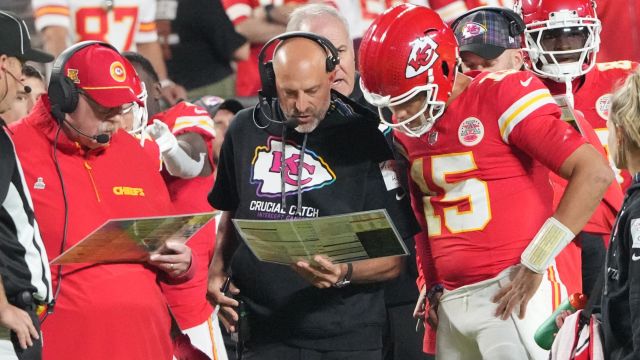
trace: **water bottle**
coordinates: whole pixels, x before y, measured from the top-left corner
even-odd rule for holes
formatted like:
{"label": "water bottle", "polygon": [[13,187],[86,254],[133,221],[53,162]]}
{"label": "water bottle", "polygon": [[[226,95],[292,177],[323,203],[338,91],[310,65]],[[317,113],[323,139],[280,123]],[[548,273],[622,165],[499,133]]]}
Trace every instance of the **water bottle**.
{"label": "water bottle", "polygon": [[555,337],[559,329],[556,323],[557,316],[563,311],[568,310],[572,312],[584,308],[587,302],[587,296],[580,293],[576,293],[571,295],[557,307],[550,317],[548,317],[536,331],[534,338],[535,342],[542,348],[546,350],[550,350],[552,346]]}

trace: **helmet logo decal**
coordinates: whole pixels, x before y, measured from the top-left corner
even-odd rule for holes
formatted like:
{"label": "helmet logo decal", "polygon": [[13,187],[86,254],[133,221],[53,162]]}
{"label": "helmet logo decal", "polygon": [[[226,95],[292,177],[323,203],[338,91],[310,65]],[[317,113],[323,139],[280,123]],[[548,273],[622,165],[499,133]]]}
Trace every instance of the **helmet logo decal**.
{"label": "helmet logo decal", "polygon": [[467,39],[486,33],[487,30],[485,26],[481,24],[473,22],[468,22],[464,27],[462,32],[463,38],[463,39]]}
{"label": "helmet logo decal", "polygon": [[407,66],[405,72],[405,78],[413,78],[431,69],[434,63],[439,57],[438,53],[436,52],[438,45],[430,36],[423,36],[411,42],[412,49],[407,62]]}

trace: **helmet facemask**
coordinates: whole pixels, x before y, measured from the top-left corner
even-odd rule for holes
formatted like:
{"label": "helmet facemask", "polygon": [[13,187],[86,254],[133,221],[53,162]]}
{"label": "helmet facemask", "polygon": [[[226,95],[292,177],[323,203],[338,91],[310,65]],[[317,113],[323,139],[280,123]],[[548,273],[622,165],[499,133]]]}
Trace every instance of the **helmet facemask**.
{"label": "helmet facemask", "polygon": [[[558,82],[565,82],[570,81],[589,72],[595,66],[600,40],[599,35],[601,27],[599,19],[580,16],[574,11],[562,10],[564,11],[552,12],[548,20],[533,22],[527,25],[525,32],[525,50],[530,57],[532,70],[542,77],[549,78]],[[585,38],[584,44],[574,49],[562,50],[546,50],[543,45],[544,37],[551,38],[562,36],[575,36],[579,33],[583,33]],[[566,61],[568,57],[574,57],[574,61]]]}
{"label": "helmet facemask", "polygon": [[[395,130],[402,132],[411,137],[419,137],[431,130],[436,121],[441,117],[445,109],[445,102],[437,100],[438,90],[438,85],[433,83],[415,87],[406,93],[392,98],[389,96],[383,96],[369,92],[365,87],[361,79],[360,83],[365,99],[378,108],[379,117],[381,122]],[[396,122],[388,122],[383,114],[384,108],[389,108],[393,113],[393,107],[403,104],[421,95],[424,96],[424,103],[417,112],[406,119]]]}
{"label": "helmet facemask", "polygon": [[148,95],[146,89],[144,82],[140,82],[141,88],[142,91],[137,95],[138,99],[144,104],[142,106],[137,103],[134,103],[132,109],[133,114],[133,118],[132,129],[127,132],[134,136],[140,136],[142,145],[144,141],[144,131],[147,126],[148,121],[147,100]]}

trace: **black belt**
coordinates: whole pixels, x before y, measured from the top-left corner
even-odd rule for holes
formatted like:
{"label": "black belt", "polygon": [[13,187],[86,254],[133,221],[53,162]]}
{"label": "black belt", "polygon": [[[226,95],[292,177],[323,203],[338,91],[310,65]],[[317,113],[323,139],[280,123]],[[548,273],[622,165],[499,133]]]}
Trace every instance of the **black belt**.
{"label": "black belt", "polygon": [[9,302],[13,305],[26,311],[35,311],[37,306],[40,302],[35,299],[30,291],[25,290],[25,291],[20,292],[16,295],[8,298]]}

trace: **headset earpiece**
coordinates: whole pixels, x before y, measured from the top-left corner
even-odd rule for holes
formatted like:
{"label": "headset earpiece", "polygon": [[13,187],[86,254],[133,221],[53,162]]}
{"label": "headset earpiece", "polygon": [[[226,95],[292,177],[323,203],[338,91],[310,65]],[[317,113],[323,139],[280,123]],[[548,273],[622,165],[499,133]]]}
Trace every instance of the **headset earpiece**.
{"label": "headset earpiece", "polygon": [[327,72],[331,72],[335,70],[335,69],[339,63],[339,57],[337,63],[335,60],[337,59],[332,56],[328,56],[326,59],[326,70]]}
{"label": "headset earpiece", "polygon": [[262,96],[269,98],[277,98],[277,93],[275,85],[276,81],[272,62],[270,61],[260,66],[260,74],[262,87],[261,92]]}
{"label": "headset earpiece", "polygon": [[74,82],[64,74],[64,69],[67,63],[74,54],[86,47],[96,44],[108,47],[117,51],[113,46],[105,42],[93,41],[85,41],[76,44],[68,48],[60,54],[54,63],[52,70],[48,88],[48,94],[51,104],[51,112],[55,119],[61,124],[64,120],[66,113],[72,113],[77,107],[79,99],[80,90]]}

